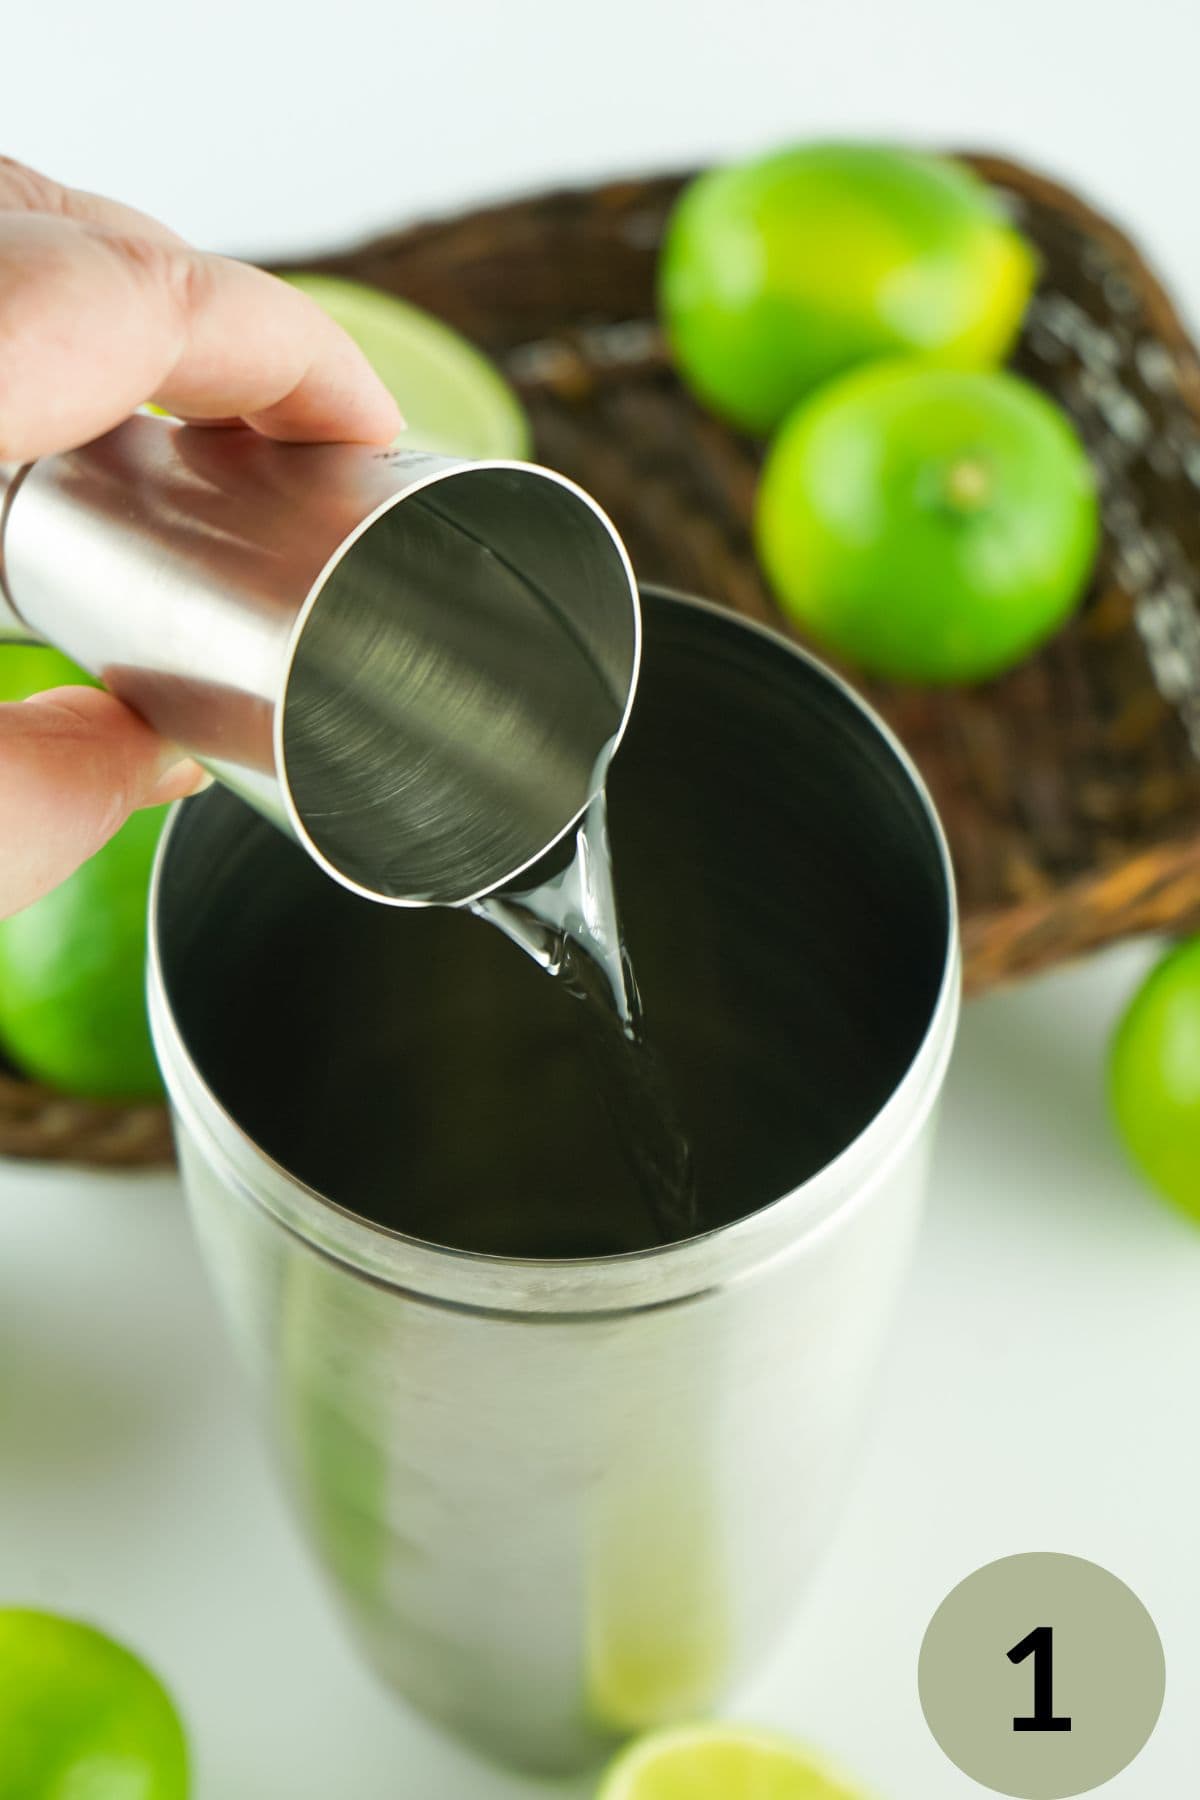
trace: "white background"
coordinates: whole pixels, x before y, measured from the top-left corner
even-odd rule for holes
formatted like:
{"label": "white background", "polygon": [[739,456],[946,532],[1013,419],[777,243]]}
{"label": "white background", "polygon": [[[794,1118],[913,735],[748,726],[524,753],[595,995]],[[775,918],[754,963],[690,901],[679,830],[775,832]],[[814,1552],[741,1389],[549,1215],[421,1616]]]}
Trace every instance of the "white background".
{"label": "white background", "polygon": [[[853,132],[1009,150],[1073,180],[1134,227],[1194,314],[1200,311],[1200,229],[1195,202],[1200,11],[1180,0],[1101,5],[1063,0],[899,0],[575,3],[260,5],[115,4],[23,7],[5,20],[4,148],[69,181],[122,195],[211,246],[274,255],[330,245],[426,213],[575,177],[677,165],[790,137]],[[1103,1114],[1102,1045],[1148,954],[1135,948],[969,1008],[950,1079],[930,1212],[846,1523],[785,1651],[733,1710],[796,1731],[834,1753],[884,1800],[963,1800],[979,1791],[940,1756],[915,1704],[915,1657],[926,1621],[949,1588],[984,1560],[1026,1549],[1065,1549],[1104,1562],[1137,1588],[1160,1624],[1169,1660],[1168,1702],[1159,1731],[1137,1765],[1105,1790],[1116,1800],[1183,1800],[1200,1770],[1200,1561],[1197,1557],[1200,1234],[1151,1200],[1121,1163]],[[559,1793],[476,1764],[380,1696],[346,1651],[271,1487],[189,1240],[175,1183],[12,1168],[0,1170],[0,1597],[82,1612],[127,1637],[161,1666],[190,1718],[202,1800],[502,1800]]]}
{"label": "white background", "polygon": [[66,180],[112,192],[156,212],[207,246],[265,255],[325,246],[435,210],[598,173],[672,167],[812,133],[899,135],[933,144],[1011,149],[1080,184],[1136,226],[1171,273],[1200,293],[1200,241],[1195,202],[1200,16],[1188,0],[630,0],[347,0],[318,5],[312,0],[175,0],[61,0],[7,9],[3,129],[9,151]]}

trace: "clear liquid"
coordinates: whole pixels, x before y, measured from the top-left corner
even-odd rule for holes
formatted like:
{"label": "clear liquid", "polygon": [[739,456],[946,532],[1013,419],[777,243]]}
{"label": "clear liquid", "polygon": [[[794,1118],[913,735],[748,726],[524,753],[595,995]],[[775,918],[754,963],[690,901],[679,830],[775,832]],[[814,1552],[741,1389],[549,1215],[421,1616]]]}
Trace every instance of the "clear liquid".
{"label": "clear liquid", "polygon": [[577,831],[573,854],[563,870],[529,890],[484,898],[471,909],[503,932],[582,1004],[583,1043],[609,1123],[647,1209],[648,1242],[666,1243],[695,1234],[700,1221],[691,1146],[680,1121],[665,1069],[647,1036],[637,984],[621,932],[607,828],[605,791],[602,785]]}

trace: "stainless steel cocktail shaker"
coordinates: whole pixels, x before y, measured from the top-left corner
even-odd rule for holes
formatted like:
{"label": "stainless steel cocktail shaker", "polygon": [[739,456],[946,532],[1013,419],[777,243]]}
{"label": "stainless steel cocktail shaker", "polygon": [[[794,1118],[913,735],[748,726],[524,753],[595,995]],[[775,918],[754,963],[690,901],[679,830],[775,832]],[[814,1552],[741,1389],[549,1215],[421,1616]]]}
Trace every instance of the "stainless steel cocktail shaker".
{"label": "stainless steel cocktail shaker", "polygon": [[199,430],[140,414],[91,444],[19,469],[0,465],[0,637],[40,637],[68,652],[160,731],[293,837],[343,886],[391,904],[462,904],[513,879],[572,826],[596,791],[632,704],[641,641],[636,587],[625,551],[607,518],[583,491],[556,473],[520,462],[466,462],[419,451],[274,443],[249,430]]}
{"label": "stainless steel cocktail shaker", "polygon": [[197,1232],[249,1372],[289,1495],[357,1640],[376,1669],[416,1706],[492,1754],[547,1772],[586,1767],[623,1733],[707,1713],[770,1649],[791,1617],[836,1512],[875,1359],[919,1212],[938,1096],[959,1006],[957,925],[947,849],[919,777],[885,729],[838,681],[779,638],[720,612],[647,591],[639,700],[607,788],[623,920],[653,1032],[692,1139],[705,1207],[700,1236],[639,1249],[637,1195],[577,1044],[577,1004],[496,932],[453,910],[388,911],[334,888],[287,842],[219,788],[179,807],[160,851],[152,908],[150,1010]]}

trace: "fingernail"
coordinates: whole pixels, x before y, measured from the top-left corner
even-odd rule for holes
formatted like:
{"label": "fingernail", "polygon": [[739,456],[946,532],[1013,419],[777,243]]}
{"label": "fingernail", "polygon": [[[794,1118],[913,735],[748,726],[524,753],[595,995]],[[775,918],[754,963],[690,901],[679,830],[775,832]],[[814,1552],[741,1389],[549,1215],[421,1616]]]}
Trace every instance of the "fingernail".
{"label": "fingernail", "polygon": [[164,804],[201,792],[212,784],[214,777],[191,757],[182,755],[173,747],[164,758],[158,775],[141,805],[147,806]]}

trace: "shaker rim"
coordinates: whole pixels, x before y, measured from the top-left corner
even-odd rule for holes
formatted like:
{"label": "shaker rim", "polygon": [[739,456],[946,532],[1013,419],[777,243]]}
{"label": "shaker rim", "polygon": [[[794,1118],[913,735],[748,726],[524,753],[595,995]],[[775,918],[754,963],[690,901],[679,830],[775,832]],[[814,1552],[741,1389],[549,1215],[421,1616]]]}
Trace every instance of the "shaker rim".
{"label": "shaker rim", "polygon": [[771,1265],[814,1246],[870,1200],[926,1124],[938,1097],[954,1041],[961,996],[961,962],[957,898],[948,843],[927,787],[908,753],[884,720],[848,682],[815,656],[768,626],[682,592],[647,583],[641,591],[673,605],[703,611],[733,630],[751,631],[805,664],[849,701],[889,749],[909,781],[932,835],[943,885],[946,916],[943,967],[925,1029],[900,1080],[874,1116],[837,1155],[790,1191],[731,1222],[662,1246],[598,1257],[548,1259],[514,1258],[437,1244],[364,1218],[300,1180],[258,1146],[211,1092],[185,1046],[167,998],[156,925],[163,868],[184,801],[175,803],[160,841],[150,884],[147,989],[152,1034],[168,1080],[172,1106],[232,1187],[315,1253],[370,1282],[432,1306],[548,1324],[625,1315],[689,1303],[761,1272]]}

